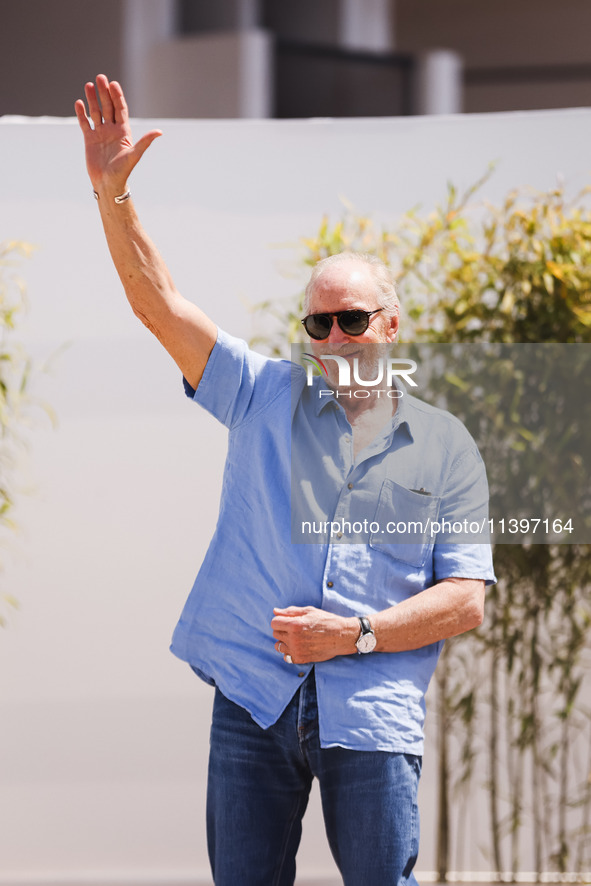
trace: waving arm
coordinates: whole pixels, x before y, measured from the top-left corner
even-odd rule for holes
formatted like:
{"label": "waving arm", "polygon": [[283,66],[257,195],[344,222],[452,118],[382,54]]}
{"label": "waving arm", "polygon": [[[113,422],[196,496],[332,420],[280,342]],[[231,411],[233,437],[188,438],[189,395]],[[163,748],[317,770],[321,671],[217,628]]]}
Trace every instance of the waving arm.
{"label": "waving arm", "polygon": [[217,335],[215,324],[195,305],[180,295],[161,256],[141,225],[131,199],[118,203],[114,199],[127,193],[129,177],[134,168],[153,141],[162,134],[160,130],[151,130],[133,144],[127,106],[121,85],[100,74],[94,83],[86,83],[85,96],[88,108],[80,98],[75,104],[75,111],[84,138],[87,170],[96,195],[109,250],[133,311],[159,340],[173,358],[192,387],[197,387]]}

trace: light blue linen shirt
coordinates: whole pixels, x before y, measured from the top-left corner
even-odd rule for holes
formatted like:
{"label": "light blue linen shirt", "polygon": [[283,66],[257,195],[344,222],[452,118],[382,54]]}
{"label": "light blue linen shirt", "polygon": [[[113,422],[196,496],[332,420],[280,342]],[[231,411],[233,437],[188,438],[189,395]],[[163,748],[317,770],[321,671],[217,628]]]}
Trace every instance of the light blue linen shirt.
{"label": "light blue linen shirt", "polygon": [[[321,746],[423,754],[424,697],[443,643],[406,652],[340,656],[314,665],[290,665],[276,652],[270,624],[274,607],[311,605],[346,616],[371,614],[393,605],[448,577],[494,579],[489,543],[456,543],[432,533],[433,520],[487,520],[488,494],[484,467],[474,442],[458,419],[404,394],[393,418],[373,442],[354,458],[351,427],[341,406],[332,398],[318,395],[319,380],[308,388],[304,369],[290,362],[268,359],[249,350],[245,343],[220,331],[196,393],[185,383],[188,394],[227,426],[230,430],[219,517],[212,541],[173,636],[171,651],[245,710],[265,729],[277,720],[313,666],[316,678]],[[385,527],[412,524],[411,532],[392,536]],[[326,521],[335,523],[326,533],[307,530]],[[366,519],[366,534],[353,531],[353,524]]]}

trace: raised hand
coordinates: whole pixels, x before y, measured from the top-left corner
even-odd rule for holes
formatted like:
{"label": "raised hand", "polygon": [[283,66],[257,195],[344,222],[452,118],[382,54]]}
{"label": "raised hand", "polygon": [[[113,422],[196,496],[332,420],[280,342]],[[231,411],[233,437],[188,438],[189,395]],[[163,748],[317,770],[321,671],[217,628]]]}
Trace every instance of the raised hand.
{"label": "raised hand", "polygon": [[151,143],[162,134],[160,130],[152,130],[141,137],[135,145],[132,140],[128,109],[122,88],[118,82],[109,80],[104,74],[96,77],[96,86],[91,81],[85,85],[85,94],[88,105],[88,117],[85,102],[80,99],[75,102],[75,112],[84,137],[87,169],[94,189],[99,194],[103,191],[114,194],[122,194],[127,188],[127,180],[133,169]]}

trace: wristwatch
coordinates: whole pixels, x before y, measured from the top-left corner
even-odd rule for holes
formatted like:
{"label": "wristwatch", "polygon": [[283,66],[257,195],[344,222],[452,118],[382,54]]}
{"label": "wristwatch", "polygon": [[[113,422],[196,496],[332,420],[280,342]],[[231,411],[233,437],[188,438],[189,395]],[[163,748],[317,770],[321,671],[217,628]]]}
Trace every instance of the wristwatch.
{"label": "wristwatch", "polygon": [[356,645],[358,653],[363,654],[370,653],[375,649],[377,642],[375,635],[368,618],[364,616],[358,616],[360,624],[360,634],[356,642]]}

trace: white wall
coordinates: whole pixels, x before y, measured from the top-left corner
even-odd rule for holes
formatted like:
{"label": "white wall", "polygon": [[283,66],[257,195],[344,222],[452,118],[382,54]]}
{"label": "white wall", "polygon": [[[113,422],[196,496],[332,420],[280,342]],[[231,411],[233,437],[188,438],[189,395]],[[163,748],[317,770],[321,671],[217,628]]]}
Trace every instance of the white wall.
{"label": "white wall", "polygon": [[[0,239],[27,239],[39,247],[22,271],[28,282],[30,311],[20,335],[40,361],[68,344],[36,389],[56,410],[60,423],[55,431],[41,415],[30,433],[30,453],[23,459],[19,530],[1,586],[16,594],[23,607],[0,638],[0,883],[37,882],[122,882],[182,882],[207,875],[203,812],[210,690],[167,652],[169,638],[215,521],[224,433],[184,398],[177,370],[128,310],[103,242],[96,206],[83,168],[82,143],[74,121],[0,121]],[[245,303],[295,293],[300,281],[283,273],[298,266],[297,238],[315,231],[324,212],[340,213],[339,194],[379,218],[391,219],[418,202],[428,208],[444,196],[448,178],[463,188],[477,179],[492,159],[501,161],[485,195],[494,200],[519,183],[548,189],[563,172],[573,194],[588,181],[591,110],[463,117],[321,122],[223,122],[159,121],[165,134],[147,153],[131,182],[138,209],[169,264],[179,287],[234,334],[251,335],[252,325]],[[302,880],[333,873],[316,801],[310,813],[299,864]],[[419,870],[433,869],[434,773],[427,759],[422,789],[423,841]],[[465,844],[475,846],[467,866],[487,867],[477,850],[477,835],[469,833]],[[137,134],[154,124],[136,121]]]}

